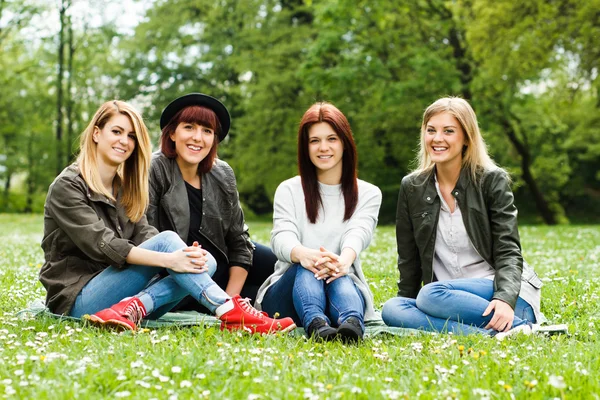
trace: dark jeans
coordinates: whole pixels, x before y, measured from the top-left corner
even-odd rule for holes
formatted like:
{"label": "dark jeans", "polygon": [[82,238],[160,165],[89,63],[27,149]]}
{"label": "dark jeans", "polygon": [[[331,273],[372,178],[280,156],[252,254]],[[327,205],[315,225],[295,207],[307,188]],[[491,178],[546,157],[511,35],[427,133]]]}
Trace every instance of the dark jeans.
{"label": "dark jeans", "polygon": [[323,280],[317,280],[312,273],[298,264],[292,264],[275,284],[268,289],[261,304],[263,311],[272,316],[279,312],[279,317],[291,317],[297,325],[306,327],[316,318],[321,318],[325,320],[332,326],[338,326],[349,318],[356,317],[364,328],[364,315],[365,303],[363,297],[350,277],[346,276],[341,277],[328,284]]}
{"label": "dark jeans", "polygon": [[[270,248],[259,243],[253,242],[255,246],[253,257],[253,264],[249,271],[247,278],[240,294],[242,298],[246,297],[255,300],[259,288],[274,272],[274,268],[277,258],[272,252]],[[207,309],[192,298],[188,296],[181,301],[172,311],[183,310],[193,310],[205,313],[210,313]],[[225,291],[228,282],[229,272],[228,274],[229,266],[227,265],[217,264],[217,271],[213,277],[214,281]]]}

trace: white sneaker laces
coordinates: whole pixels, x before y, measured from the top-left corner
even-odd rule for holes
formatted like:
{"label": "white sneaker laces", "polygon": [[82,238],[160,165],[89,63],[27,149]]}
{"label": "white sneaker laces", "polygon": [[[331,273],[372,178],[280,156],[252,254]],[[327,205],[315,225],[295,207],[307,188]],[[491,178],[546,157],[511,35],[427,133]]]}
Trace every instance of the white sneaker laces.
{"label": "white sneaker laces", "polygon": [[250,300],[249,298],[240,299],[239,302],[244,311],[245,311],[257,317],[262,318],[264,317],[263,313],[257,310],[251,305]]}
{"label": "white sneaker laces", "polygon": [[128,304],[124,310],[124,312],[129,320],[130,320],[136,324],[137,324],[142,320],[144,316],[144,312],[140,306],[136,301],[133,301]]}

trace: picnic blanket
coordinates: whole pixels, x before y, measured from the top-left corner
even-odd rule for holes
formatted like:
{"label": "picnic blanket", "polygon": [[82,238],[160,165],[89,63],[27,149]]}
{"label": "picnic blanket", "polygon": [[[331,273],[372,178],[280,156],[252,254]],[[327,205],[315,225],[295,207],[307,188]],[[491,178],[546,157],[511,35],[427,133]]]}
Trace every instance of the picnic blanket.
{"label": "picnic blanket", "polygon": [[[194,311],[179,311],[167,313],[157,320],[142,320],[141,327],[151,329],[175,326],[181,327],[192,326],[220,326],[220,322],[215,316],[201,313]],[[388,334],[396,336],[406,336],[427,334],[427,332],[412,329],[392,327],[386,325],[379,319],[374,321],[368,321],[365,325],[365,337],[371,337]],[[25,309],[18,312],[17,315],[23,318],[30,316],[41,318],[47,317],[67,321],[72,321],[81,323],[86,321],[79,318],[54,314],[46,307],[43,299],[36,299]],[[303,328],[298,328],[289,333],[291,336],[303,336],[305,333]]]}

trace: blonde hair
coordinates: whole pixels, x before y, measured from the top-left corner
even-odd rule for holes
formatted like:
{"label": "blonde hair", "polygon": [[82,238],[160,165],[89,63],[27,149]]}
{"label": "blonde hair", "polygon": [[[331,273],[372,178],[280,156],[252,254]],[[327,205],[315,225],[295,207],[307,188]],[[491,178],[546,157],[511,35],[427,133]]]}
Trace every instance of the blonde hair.
{"label": "blonde hair", "polygon": [[102,129],[113,116],[120,114],[127,116],[132,123],[136,137],[136,144],[133,152],[124,163],[118,167],[116,180],[117,184],[123,188],[123,195],[121,201],[130,220],[136,222],[142,218],[149,203],[149,188],[148,179],[152,147],[147,129],[140,114],[130,105],[124,101],[113,100],[105,103],[98,109],[87,127],[82,133],[80,139],[80,152],[76,160],[83,178],[91,190],[115,201],[114,196],[103,186],[97,166],[98,162],[96,152],[97,145],[93,139],[94,128]]}
{"label": "blonde hair", "polygon": [[448,113],[456,118],[460,124],[465,135],[465,148],[463,151],[462,163],[461,168],[467,168],[473,181],[478,183],[478,178],[482,171],[494,170],[499,168],[488,154],[487,147],[480,132],[475,112],[467,101],[458,97],[445,97],[437,100],[426,109],[424,113],[421,128],[421,133],[418,156],[417,157],[418,166],[414,172],[418,174],[426,173],[430,173],[433,169],[435,165],[426,149],[425,138],[427,124],[432,117],[441,113]]}

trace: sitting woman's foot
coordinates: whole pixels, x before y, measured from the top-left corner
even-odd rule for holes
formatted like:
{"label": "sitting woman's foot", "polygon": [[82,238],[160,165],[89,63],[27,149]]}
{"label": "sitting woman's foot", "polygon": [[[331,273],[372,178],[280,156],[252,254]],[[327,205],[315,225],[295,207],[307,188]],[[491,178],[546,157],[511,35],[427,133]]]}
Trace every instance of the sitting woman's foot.
{"label": "sitting woman's foot", "polygon": [[545,325],[533,324],[532,329],[533,333],[537,334],[552,335],[564,334],[568,334],[568,324]]}
{"label": "sitting woman's foot", "polygon": [[142,302],[136,297],[131,297],[125,299],[109,308],[100,311],[92,315],[85,315],[82,317],[98,325],[118,328],[127,330],[136,331],[137,328],[142,319],[146,316],[146,310]]}
{"label": "sitting woman's foot", "polygon": [[266,313],[256,310],[250,303],[250,299],[242,299],[238,294],[217,308],[215,312],[217,317],[221,320],[221,330],[226,329],[231,331],[236,330],[243,330],[252,333],[262,333],[289,332],[297,327],[291,318],[287,317],[280,319],[274,319],[269,317]]}
{"label": "sitting woman's foot", "polygon": [[321,318],[314,318],[310,323],[306,329],[306,332],[309,338],[322,341],[329,341],[335,339],[337,335],[338,330],[330,326],[327,321]]}
{"label": "sitting woman's foot", "polygon": [[355,317],[351,317],[344,321],[338,328],[338,335],[344,342],[349,343],[353,343],[357,342],[362,339],[364,334],[362,326],[359,320]]}
{"label": "sitting woman's foot", "polygon": [[529,335],[534,334],[551,335],[564,334],[568,334],[568,327],[566,324],[550,325],[528,324],[524,324],[511,329],[506,332],[500,332],[494,336],[495,338],[500,341],[504,340],[506,337],[510,337],[519,334]]}

